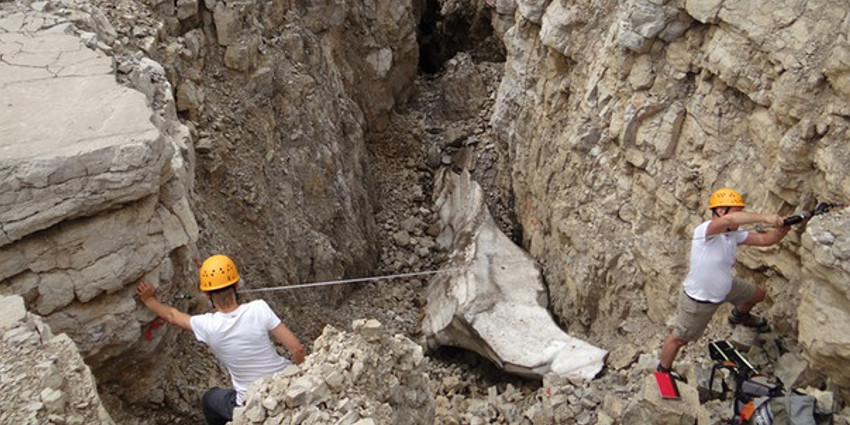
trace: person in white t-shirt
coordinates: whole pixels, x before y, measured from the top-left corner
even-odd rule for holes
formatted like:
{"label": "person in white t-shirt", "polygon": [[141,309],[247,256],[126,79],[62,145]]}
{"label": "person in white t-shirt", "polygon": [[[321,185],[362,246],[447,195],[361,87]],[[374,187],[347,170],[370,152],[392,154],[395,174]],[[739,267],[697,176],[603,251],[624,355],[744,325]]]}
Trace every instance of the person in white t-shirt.
{"label": "person in white t-shirt", "polygon": [[[658,371],[673,374],[676,378],[681,378],[672,371],[672,364],[678,351],[689,342],[697,340],[703,333],[721,303],[728,302],[735,306],[728,319],[730,324],[752,327],[762,330],[768,330],[766,319],[751,312],[752,308],[765,298],[765,290],[750,283],[733,277],[732,271],[735,262],[738,245],[765,246],[777,244],[791,228],[783,225],[783,217],[775,214],[744,212],[745,204],[740,194],[733,189],[723,188],[714,192],[709,199],[709,208],[712,213],[712,218],[698,226],[694,232],[690,255],[689,272],[684,281],[684,289],[679,296],[679,307],[676,322],[673,329],[663,342],[659,356]],[[764,223],[775,227],[764,234],[738,230],[740,225]]]}
{"label": "person in white t-shirt", "polygon": [[233,385],[233,389],[213,388],[206,392],[202,398],[203,413],[208,424],[225,424],[231,420],[234,407],[242,405],[247,388],[256,379],[279,372],[291,364],[289,360],[278,355],[269,333],[288,349],[297,364],[303,363],[306,351],[297,338],[262,299],[243,304],[239,304],[236,293],[240,278],[234,263],[229,257],[222,255],[213,255],[204,262],[200,271],[200,288],[212,302],[217,312],[191,316],[156,300],[154,286],[142,280],[135,291],[142,302],[156,314],[169,322],[194,333],[197,340],[208,345],[228,370]]}

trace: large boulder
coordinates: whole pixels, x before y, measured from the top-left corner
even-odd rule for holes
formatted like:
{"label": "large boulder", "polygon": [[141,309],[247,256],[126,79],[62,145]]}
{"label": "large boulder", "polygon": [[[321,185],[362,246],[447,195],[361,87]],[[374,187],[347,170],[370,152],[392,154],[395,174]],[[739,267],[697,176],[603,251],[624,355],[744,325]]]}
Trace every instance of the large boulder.
{"label": "large boulder", "polygon": [[[0,165],[0,222],[2,226],[0,246],[4,246],[65,220],[94,215],[102,211],[156,194],[165,177],[161,171],[173,153],[149,118],[151,113],[141,92],[116,84],[111,57],[87,48],[79,38],[65,33],[67,24],[32,33],[13,26],[18,19],[24,25],[33,18],[21,14],[5,17],[0,27],[14,29],[0,33],[4,59],[0,66],[3,98],[15,100],[3,103],[0,118],[2,161]],[[3,270],[8,274],[20,270]]]}
{"label": "large boulder", "polygon": [[438,241],[451,251],[450,266],[432,280],[427,291],[427,304],[422,326],[429,346],[451,345],[470,349],[487,358],[506,371],[524,376],[540,378],[547,373],[590,380],[602,369],[607,352],[584,341],[570,336],[557,326],[547,310],[547,295],[538,269],[532,258],[500,231],[484,203],[484,192],[466,171],[459,174],[444,170],[437,178],[435,191],[438,195],[436,205],[439,211],[441,231]]}
{"label": "large boulder", "polygon": [[[43,316],[56,333],[64,332],[73,339],[97,375],[99,366],[118,356],[133,352],[140,339],[142,322],[152,318],[137,315],[132,293],[133,283],[146,274],[154,283],[185,282],[193,270],[188,253],[192,252],[199,231],[189,201],[192,182],[193,155],[188,129],[177,121],[173,97],[162,67],[152,60],[133,57],[120,65],[101,48],[94,33],[81,34],[68,18],[43,13],[16,3],[0,11],[0,96],[3,100],[0,114],[0,224],[0,292],[20,295],[29,309]],[[122,77],[131,86],[119,84],[116,68],[124,69]],[[82,11],[67,14],[82,21]]]}

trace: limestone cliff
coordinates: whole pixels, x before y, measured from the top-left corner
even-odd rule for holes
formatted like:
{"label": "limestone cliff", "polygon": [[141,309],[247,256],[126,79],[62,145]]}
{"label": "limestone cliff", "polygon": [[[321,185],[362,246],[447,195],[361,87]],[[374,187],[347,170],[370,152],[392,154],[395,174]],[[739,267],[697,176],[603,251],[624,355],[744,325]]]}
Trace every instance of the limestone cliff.
{"label": "limestone cliff", "polygon": [[[356,4],[337,0],[310,6],[302,2],[202,1],[64,1],[32,2],[21,0],[3,5],[0,15],[0,95],[4,100],[0,115],[0,189],[0,293],[22,295],[30,311],[43,315],[55,330],[71,336],[109,394],[110,409],[124,402],[164,403],[176,410],[195,409],[196,395],[168,384],[166,358],[175,352],[176,332],[155,331],[154,316],[134,301],[132,286],[142,276],[158,285],[159,298],[182,309],[197,311],[198,303],[183,302],[183,295],[196,293],[194,261],[215,252],[227,252],[236,258],[247,285],[258,286],[370,273],[377,256],[372,200],[364,141],[367,123],[379,130],[390,109],[404,99],[416,68],[416,10],[411,2]],[[300,306],[328,302],[328,294],[315,291]]]}
{"label": "limestone cliff", "polygon": [[[142,328],[154,318],[132,300],[132,282],[143,276],[159,284],[164,300],[194,289],[193,261],[217,250],[235,255],[251,286],[329,279],[370,273],[378,253],[373,212],[380,203],[372,197],[365,141],[367,132],[385,130],[390,110],[405,101],[417,65],[416,24],[424,1],[166,0],[128,1],[83,0],[19,1],[0,11],[0,277],[0,294],[19,294],[31,312],[43,315],[54,331],[69,334],[97,376],[134,382],[110,392],[162,409],[196,411],[198,385],[177,385],[154,376],[135,382],[135,374],[177,339],[175,332],[160,332],[144,343]],[[812,206],[815,200],[846,202],[850,196],[846,142],[850,101],[850,54],[846,5],[825,1],[726,2],[703,0],[447,0],[439,2],[445,12],[467,7],[490,14],[509,56],[489,127],[476,134],[483,142],[493,135],[504,169],[500,179],[523,228],[522,242],[542,268],[556,317],[576,334],[609,347],[626,340],[639,345],[612,352],[615,367],[625,374],[639,352],[646,360],[632,374],[643,376],[654,364],[658,333],[673,312],[693,226],[705,218],[705,200],[712,189],[727,184],[744,192],[751,209],[789,214]],[[777,331],[797,337],[815,369],[825,372],[847,397],[848,323],[847,212],[818,218],[794,231],[778,248],[742,252],[738,273],[767,287],[770,298],[764,306]],[[490,102],[464,95],[484,85],[472,66],[456,74],[444,115],[458,114]],[[539,417],[573,418],[581,404],[561,400],[555,414],[544,409]],[[194,373],[205,378],[214,365],[198,356],[176,375]],[[330,304],[326,293],[316,291],[291,305]],[[29,329],[8,334],[14,343],[36,340]],[[276,407],[261,406],[252,413],[274,416]],[[447,145],[464,139],[443,128]],[[56,408],[59,395],[49,390],[44,397]],[[428,139],[442,129],[421,126]],[[304,316],[302,322],[319,323],[324,317]],[[429,403],[415,405],[431,417]],[[436,165],[450,163],[436,151]],[[569,395],[582,401],[583,388]]]}
{"label": "limestone cliff", "polygon": [[147,59],[128,64],[126,77],[139,90],[117,83],[114,60],[96,45],[91,33],[81,37],[69,18],[12,5],[0,13],[0,79],[0,98],[4,99],[0,115],[0,238],[0,293],[21,295],[30,310],[43,316],[55,332],[69,334],[94,370],[138,345],[141,326],[153,317],[137,317],[132,284],[142,276],[170,288],[162,293],[173,295],[192,272],[188,253],[193,252],[198,230],[189,197],[192,185],[193,154],[188,129],[177,121],[173,99],[161,66]]}
{"label": "limestone cliff", "polygon": [[115,23],[118,33],[131,34],[138,28],[161,28],[159,35],[151,33],[140,39],[129,38],[126,52],[140,47],[163,64],[176,92],[178,112],[191,122],[198,148],[198,215],[202,226],[201,251],[229,251],[247,273],[247,282],[256,286],[340,278],[344,276],[369,274],[377,258],[374,215],[375,200],[369,192],[370,180],[364,135],[370,126],[379,129],[385,125],[388,111],[404,98],[416,69],[415,11],[411,1],[358,3],[338,0],[309,3],[288,0],[264,1],[196,1],[180,2],[152,0],[122,8],[109,2],[98,2]]}
{"label": "limestone cliff", "polygon": [[[645,315],[661,326],[672,315],[685,268],[692,227],[705,219],[707,194],[718,187],[731,186],[743,191],[750,210],[789,214],[813,206],[815,199],[842,203],[850,197],[850,175],[842,164],[848,164],[848,53],[846,5],[825,1],[763,3],[751,2],[637,0],[589,2],[517,0],[493,2],[508,54],[506,69],[491,122],[501,140],[500,145],[524,233],[524,245],[543,263],[555,312],[570,325],[583,325],[592,334],[634,336],[626,321]],[[834,339],[845,330],[830,326],[811,334],[811,327],[847,322],[848,292],[840,249],[829,245],[842,240],[836,223],[826,237],[796,228],[778,248],[744,250],[738,274],[766,286],[770,298],[764,307],[779,332],[799,332],[816,367],[847,359],[846,343]],[[828,321],[807,312],[827,309],[833,313]],[[654,353],[658,341],[646,341],[644,349]]]}

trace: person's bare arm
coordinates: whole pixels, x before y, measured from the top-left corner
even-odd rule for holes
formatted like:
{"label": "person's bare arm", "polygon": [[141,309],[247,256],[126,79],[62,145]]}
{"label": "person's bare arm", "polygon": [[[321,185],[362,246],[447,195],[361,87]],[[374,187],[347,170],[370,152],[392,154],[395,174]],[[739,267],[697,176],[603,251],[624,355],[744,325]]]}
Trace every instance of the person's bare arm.
{"label": "person's bare arm", "polygon": [[303,346],[294,334],[282,323],[278,325],[278,326],[271,330],[272,335],[282,344],[288,349],[292,356],[293,360],[296,364],[301,364],[305,358],[305,350]]}
{"label": "person's bare arm", "polygon": [[731,228],[736,228],[737,226],[749,224],[762,223],[776,227],[777,229],[783,227],[783,218],[776,214],[758,213],[742,211],[735,211],[712,219],[706,231],[706,236],[709,236],[726,232]]}
{"label": "person's bare arm", "polygon": [[748,236],[742,243],[743,245],[754,246],[769,246],[777,243],[787,234],[790,229],[790,226],[783,226],[763,233],[749,232]]}
{"label": "person's bare arm", "polygon": [[192,330],[190,320],[191,316],[172,307],[164,304],[157,300],[155,296],[155,289],[153,285],[144,281],[140,281],[136,289],[136,294],[145,305],[148,308],[157,315],[170,323],[186,330]]}

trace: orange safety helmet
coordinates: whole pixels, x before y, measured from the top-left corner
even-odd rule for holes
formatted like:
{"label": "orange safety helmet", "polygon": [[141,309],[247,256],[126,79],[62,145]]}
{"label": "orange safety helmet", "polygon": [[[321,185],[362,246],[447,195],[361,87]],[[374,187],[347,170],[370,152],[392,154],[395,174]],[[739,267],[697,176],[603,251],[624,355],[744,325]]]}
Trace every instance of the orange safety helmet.
{"label": "orange safety helmet", "polygon": [[709,200],[709,209],[713,209],[719,207],[745,207],[745,203],[743,197],[735,190],[728,188],[721,188],[712,193]]}
{"label": "orange safety helmet", "polygon": [[199,287],[201,291],[206,292],[222,289],[238,282],[240,278],[234,262],[227,256],[218,254],[210,257],[205,260],[200,269],[199,276]]}

